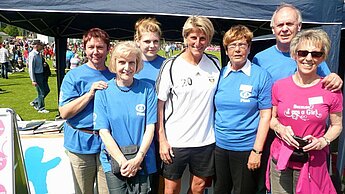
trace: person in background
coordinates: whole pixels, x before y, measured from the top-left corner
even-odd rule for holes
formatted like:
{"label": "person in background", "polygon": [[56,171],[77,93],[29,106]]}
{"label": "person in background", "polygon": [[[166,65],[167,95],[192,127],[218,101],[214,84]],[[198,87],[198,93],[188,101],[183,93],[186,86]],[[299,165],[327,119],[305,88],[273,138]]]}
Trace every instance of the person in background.
{"label": "person in background", "polygon": [[237,25],[230,28],[225,34],[223,38],[223,45],[230,60],[227,65],[221,71],[217,89],[215,95],[215,135],[216,139],[215,158],[215,167],[216,171],[214,191],[215,194],[240,194],[255,193],[257,190],[258,169],[261,168],[261,157],[267,133],[269,129],[269,123],[271,116],[271,95],[272,81],[271,77],[267,71],[260,67],[251,63],[247,58],[250,51],[253,34],[248,28],[242,25]]}
{"label": "person in background", "polygon": [[25,66],[28,66],[28,62],[29,50],[29,45],[26,43],[25,42],[23,53],[23,61]]}
{"label": "person in background", "polygon": [[[317,68],[321,62],[327,58],[330,48],[330,42],[326,33],[322,30],[306,30],[299,33],[291,40],[290,51],[292,57],[297,63],[297,71],[290,77],[277,81],[274,85],[272,91],[273,105],[272,116],[270,127],[275,131],[276,136],[271,146],[270,159],[270,177],[272,193],[324,193],[335,194],[336,192],[329,175],[327,168],[327,157],[329,153],[329,144],[338,137],[342,129],[342,121],[343,99],[341,91],[332,92],[323,88],[322,78],[317,73]],[[302,156],[293,157],[298,150],[301,150],[306,159],[302,161]],[[296,135],[303,140],[297,141]],[[328,118],[330,122],[327,130],[327,124]]]}
{"label": "person in background", "polygon": [[36,88],[37,92],[37,97],[29,104],[32,106],[39,112],[37,113],[49,113],[49,111],[45,109],[45,104],[44,100],[50,91],[48,84],[44,78],[43,65],[43,60],[40,52],[43,48],[43,43],[39,40],[35,40],[32,42],[33,48],[33,49],[29,54],[28,65],[28,69],[31,81],[33,86]]}
{"label": "person in background", "polygon": [[51,76],[51,72],[50,67],[45,58],[42,56],[43,64],[44,81],[46,84],[47,82],[47,90],[49,94],[50,90],[48,83],[49,77]]}
{"label": "person in background", "polygon": [[[160,41],[162,33],[160,27],[160,23],[154,18],[145,18],[137,21],[135,25],[135,32],[134,39],[137,45],[142,52],[143,65],[143,69],[134,76],[135,78],[140,79],[146,81],[150,83],[154,86],[162,64],[165,59],[157,54],[159,50],[160,46]],[[158,172],[152,175],[151,189],[151,193],[154,194],[158,193],[159,185],[159,179],[160,177]],[[157,164],[157,168],[161,168],[161,161],[159,155],[159,144],[156,136],[154,136],[155,147]]]}
{"label": "person in background", "polygon": [[[276,38],[276,44],[256,54],[253,59],[253,63],[258,65],[267,70],[271,75],[274,82],[278,80],[292,75],[297,70],[296,61],[290,57],[290,44],[293,37],[301,30],[302,24],[302,14],[294,5],[282,3],[274,12],[271,19],[271,24],[272,31]],[[343,81],[341,79],[337,74],[331,73],[326,63],[322,61],[317,69],[317,74],[325,78],[321,81],[328,90],[335,91],[341,89]],[[269,149],[275,135],[272,130],[269,130],[267,137],[265,146],[262,157],[262,165],[267,166],[268,158],[270,153]],[[266,169],[262,168],[260,171],[262,177],[259,182],[260,187],[258,192],[262,194],[266,194],[265,179]]]}
{"label": "person in background", "polygon": [[80,60],[79,56],[76,52],[74,55],[74,56],[70,61],[70,69],[73,69],[79,66]]}
{"label": "person in background", "polygon": [[160,156],[163,162],[163,174],[165,186],[164,194],[180,193],[181,187],[181,178],[187,165],[189,166],[190,176],[190,185],[188,193],[203,193],[206,187],[206,184],[214,174],[214,149],[215,145],[214,126],[214,110],[213,101],[219,76],[219,62],[217,58],[203,53],[212,40],[214,29],[212,22],[208,18],[200,16],[191,16],[186,21],[183,27],[182,33],[186,47],[181,54],[172,58],[166,60],[162,66],[156,84],[156,89],[158,97],[158,136],[160,151]]}
{"label": "person in background", "polygon": [[8,79],[8,75],[9,61],[9,53],[7,49],[5,47],[3,43],[0,43],[0,58],[1,70],[1,74],[2,78]]}
{"label": "person in background", "polygon": [[72,45],[68,46],[68,47],[66,51],[66,68],[69,69],[70,69],[70,64],[71,66],[70,61],[74,56],[74,52],[71,50],[73,46]]}
{"label": "person in background", "polygon": [[92,28],[83,35],[83,43],[88,62],[68,72],[64,78],[61,87],[59,103],[59,108],[60,116],[66,120],[64,127],[64,146],[67,150],[67,154],[71,164],[75,189],[76,194],[89,194],[93,193],[94,184],[96,181],[98,188],[98,193],[108,193],[105,176],[100,163],[99,154],[101,150],[101,139],[97,131],[94,130],[93,120],[94,102],[94,98],[96,90],[102,90],[108,87],[108,81],[114,78],[115,74],[111,73],[105,64],[110,44],[109,36],[105,31],[98,28]]}
{"label": "person in background", "polygon": [[[150,191],[150,183],[151,175],[156,172],[155,148],[153,140],[155,125],[157,121],[157,100],[153,86],[147,82],[134,78],[134,74],[140,71],[143,67],[141,52],[134,41],[127,41],[123,42],[119,42],[114,48],[111,58],[110,71],[116,73],[116,78],[108,81],[108,88],[96,92],[94,114],[95,129],[99,131],[102,141],[101,161],[106,177],[110,194],[147,193]],[[131,159],[126,159],[125,154],[121,152],[120,148],[126,146],[134,146],[139,147],[135,157]],[[120,167],[120,172],[115,174],[111,170],[110,157],[114,158]]]}

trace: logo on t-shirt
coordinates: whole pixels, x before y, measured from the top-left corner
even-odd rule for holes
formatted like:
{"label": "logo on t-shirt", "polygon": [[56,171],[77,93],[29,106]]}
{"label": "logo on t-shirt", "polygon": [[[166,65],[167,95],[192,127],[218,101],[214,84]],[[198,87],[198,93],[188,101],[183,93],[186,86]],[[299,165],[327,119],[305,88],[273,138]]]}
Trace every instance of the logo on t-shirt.
{"label": "logo on t-shirt", "polygon": [[146,108],[144,104],[140,104],[136,105],[136,112],[138,116],[145,116],[145,112]]}
{"label": "logo on t-shirt", "polygon": [[252,94],[251,95],[252,89],[253,87],[251,85],[247,85],[241,84],[240,87],[240,98],[241,96],[240,102],[250,102],[249,96],[250,98]]}
{"label": "logo on t-shirt", "polygon": [[291,109],[289,108],[284,111],[284,115],[287,117],[290,117],[295,120],[301,119],[301,120],[305,121],[309,120],[308,116],[309,117],[313,116],[317,118],[321,118],[323,114],[319,113],[318,109],[315,108],[314,105],[306,105],[308,106],[293,104],[293,106]]}

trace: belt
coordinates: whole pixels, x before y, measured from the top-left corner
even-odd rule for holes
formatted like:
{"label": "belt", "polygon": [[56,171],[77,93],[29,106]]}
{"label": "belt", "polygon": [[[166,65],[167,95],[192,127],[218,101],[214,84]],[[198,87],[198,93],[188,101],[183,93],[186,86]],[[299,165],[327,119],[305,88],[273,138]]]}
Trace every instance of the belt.
{"label": "belt", "polygon": [[99,135],[99,131],[94,130],[90,129],[81,128],[77,128],[73,126],[68,122],[66,120],[67,125],[68,125],[72,128],[76,130],[82,131],[82,132],[95,135]]}
{"label": "belt", "polygon": [[99,135],[99,131],[86,129],[77,129],[77,130],[90,134]]}

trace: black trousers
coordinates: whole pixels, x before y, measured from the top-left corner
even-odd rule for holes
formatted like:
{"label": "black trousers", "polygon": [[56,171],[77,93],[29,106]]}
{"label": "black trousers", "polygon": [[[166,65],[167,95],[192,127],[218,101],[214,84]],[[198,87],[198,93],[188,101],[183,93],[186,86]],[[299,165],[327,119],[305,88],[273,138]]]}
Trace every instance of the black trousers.
{"label": "black trousers", "polygon": [[259,172],[258,170],[252,171],[248,170],[247,164],[250,153],[250,151],[232,151],[226,150],[216,146],[215,151],[215,167],[216,171],[214,191],[215,194],[232,194],[231,192],[233,191],[233,194],[255,194],[258,188],[258,178]]}

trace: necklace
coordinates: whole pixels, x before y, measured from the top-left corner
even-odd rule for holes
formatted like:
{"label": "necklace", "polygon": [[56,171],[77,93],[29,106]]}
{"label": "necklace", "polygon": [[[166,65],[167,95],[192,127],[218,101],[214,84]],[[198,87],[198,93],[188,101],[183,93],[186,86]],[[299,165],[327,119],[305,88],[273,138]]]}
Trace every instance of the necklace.
{"label": "necklace", "polygon": [[[128,92],[132,89],[134,81],[133,81],[131,85],[127,87],[128,86],[121,87],[118,85],[116,80],[115,79],[115,84],[120,91],[124,92]],[[123,89],[123,88],[127,88],[128,89]]]}

